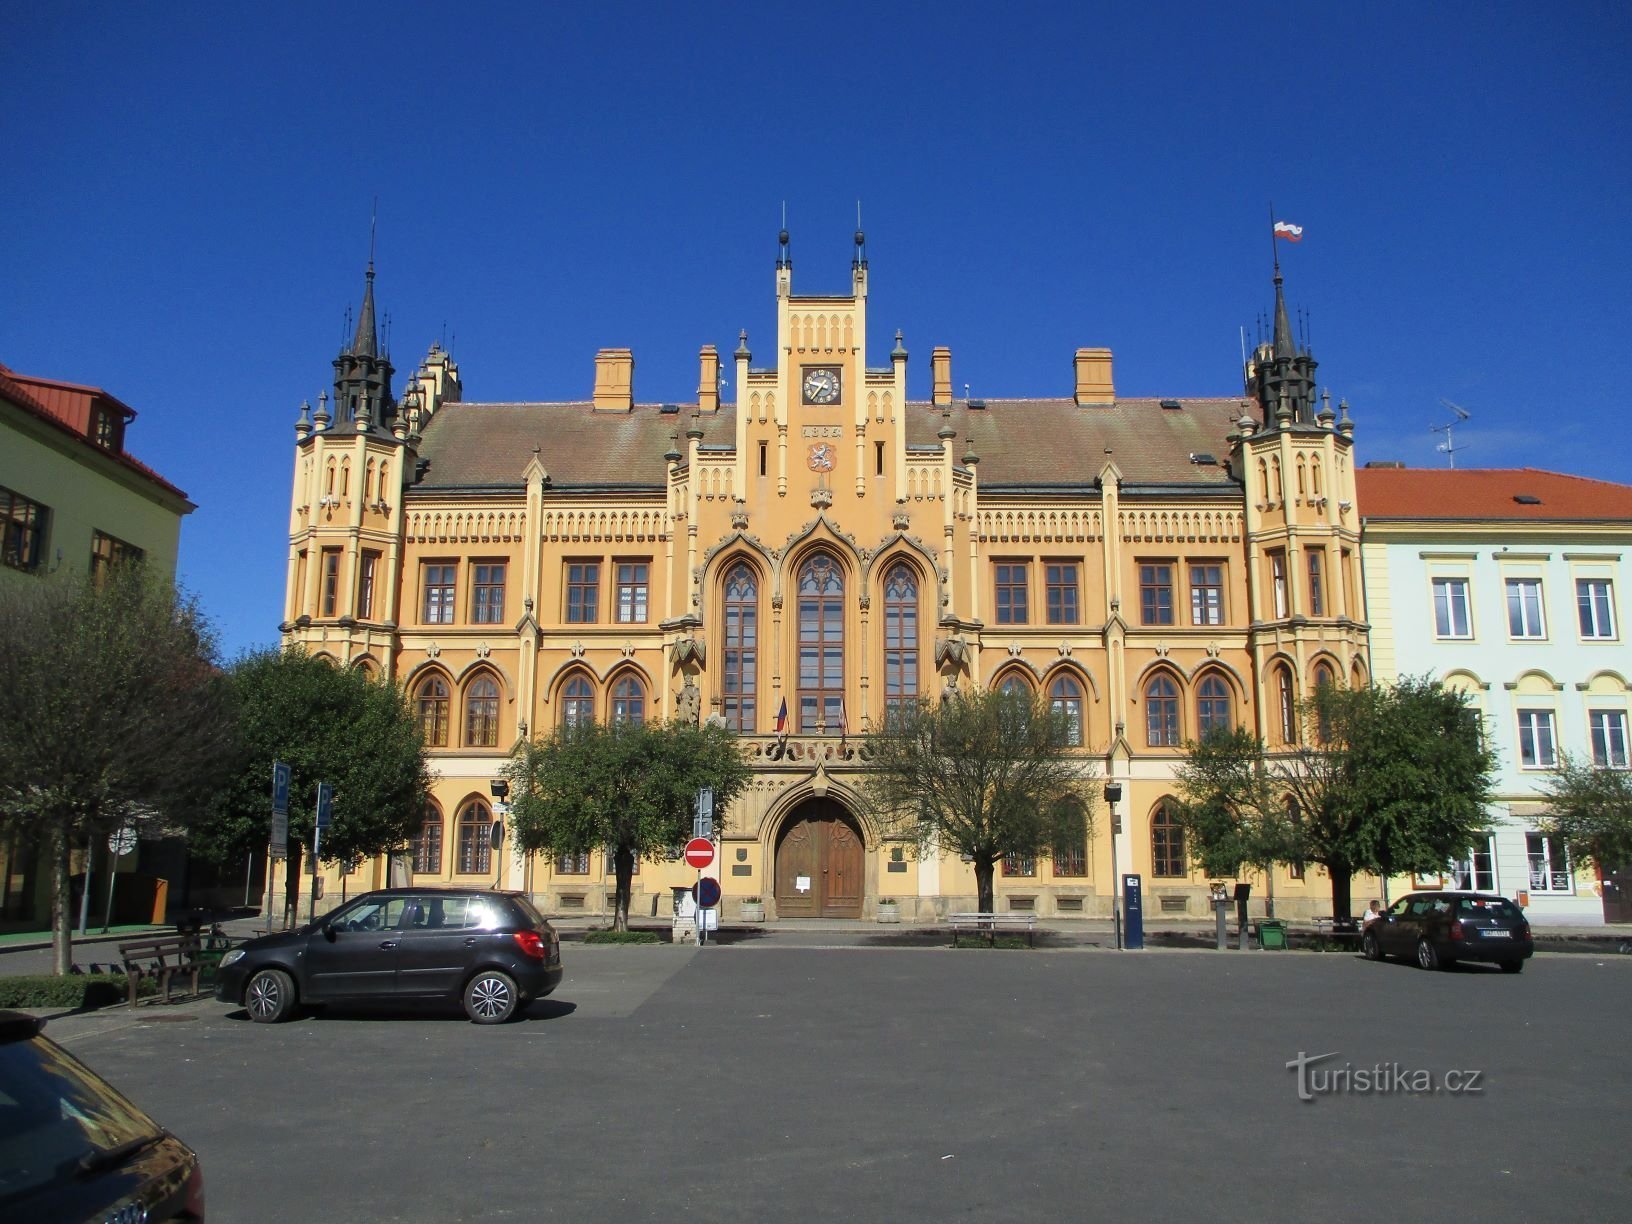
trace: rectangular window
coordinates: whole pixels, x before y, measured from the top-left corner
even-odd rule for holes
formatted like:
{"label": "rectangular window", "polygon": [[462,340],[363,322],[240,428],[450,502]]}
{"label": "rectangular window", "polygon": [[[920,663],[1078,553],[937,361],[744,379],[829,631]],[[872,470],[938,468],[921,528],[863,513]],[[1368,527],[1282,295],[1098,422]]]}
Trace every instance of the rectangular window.
{"label": "rectangular window", "polygon": [[503,622],[507,565],[503,563],[474,564],[472,574],[472,622],[478,624],[499,624]]}
{"label": "rectangular window", "polygon": [[1629,763],[1628,752],[1627,719],[1625,712],[1617,710],[1591,710],[1589,714],[1590,733],[1593,762],[1599,768],[1627,770]]}
{"label": "rectangular window", "polygon": [[1192,625],[1218,625],[1223,623],[1223,566],[1218,564],[1192,564],[1189,569]]}
{"label": "rectangular window", "polygon": [[1433,578],[1432,585],[1436,636],[1443,638],[1471,638],[1471,625],[1469,609],[1469,584],[1466,578],[1457,577]]}
{"label": "rectangular window", "polygon": [[884,443],[882,441],[875,443],[875,474],[881,476],[885,474],[885,450]]}
{"label": "rectangular window", "polygon": [[1580,636],[1585,639],[1612,639],[1616,638],[1611,581],[1607,579],[1579,579],[1576,584]]}
{"label": "rectangular window", "polygon": [[1140,595],[1141,623],[1145,625],[1174,625],[1173,575],[1173,565],[1165,563],[1151,563],[1140,565]]}
{"label": "rectangular window", "polygon": [[0,486],[0,562],[8,567],[31,572],[40,568],[44,554],[45,530],[48,519],[47,507]]}
{"label": "rectangular window", "polygon": [[101,584],[112,565],[139,562],[144,558],[143,550],[100,531],[94,531],[90,571],[93,582]]}
{"label": "rectangular window", "polygon": [[1046,594],[1047,605],[1046,614],[1048,624],[1080,624],[1078,572],[1078,566],[1074,563],[1049,563],[1045,566]]}
{"label": "rectangular window", "polygon": [[1514,638],[1540,639],[1546,636],[1542,603],[1542,584],[1540,578],[1509,578],[1506,582],[1506,594],[1510,636]]}
{"label": "rectangular window", "polygon": [[1534,892],[1573,893],[1573,879],[1562,837],[1532,831],[1526,835],[1530,890]]}
{"label": "rectangular window", "polygon": [[1445,888],[1483,892],[1495,892],[1496,885],[1493,835],[1486,833],[1477,836],[1466,857],[1453,861],[1445,874]]}
{"label": "rectangular window", "polygon": [[556,874],[563,875],[589,875],[589,854],[585,852],[576,854],[561,854],[556,857],[554,864]]}
{"label": "rectangular window", "polygon": [[1521,767],[1535,769],[1550,769],[1556,767],[1557,762],[1553,712],[1549,710],[1521,710],[1518,712]]}
{"label": "rectangular window", "polygon": [[324,548],[322,552],[322,585],[320,595],[320,616],[331,617],[337,614],[338,589],[341,552],[339,548]]}
{"label": "rectangular window", "polygon": [[1324,553],[1322,549],[1312,548],[1306,552],[1308,580],[1309,604],[1309,615],[1317,617],[1325,615],[1324,566]]}
{"label": "rectangular window", "polygon": [[1059,844],[1054,847],[1052,859],[1052,873],[1054,877],[1081,877],[1087,875],[1086,839],[1076,838],[1067,843]]}
{"label": "rectangular window", "polygon": [[1353,567],[1351,551],[1343,548],[1340,552],[1340,564],[1342,588],[1344,600],[1344,607],[1351,618],[1355,615],[1356,603],[1352,581],[1353,573]]}
{"label": "rectangular window", "polygon": [[423,612],[423,624],[454,624],[456,568],[453,564],[432,563],[422,566]]}
{"label": "rectangular window", "polygon": [[764,477],[767,475],[767,462],[768,446],[766,442],[761,441],[759,445],[759,476]]}
{"label": "rectangular window", "polygon": [[1035,856],[1025,855],[1011,855],[1003,857],[1003,876],[1033,877],[1036,873]]}
{"label": "rectangular window", "polygon": [[[604,874],[609,877],[616,877],[616,847],[608,845],[603,851],[604,867]],[[640,876],[640,861],[638,854],[634,859],[631,870],[631,876]]]}
{"label": "rectangular window", "polygon": [[375,598],[378,570],[381,554],[373,551],[366,551],[361,554],[357,608],[358,619],[368,620],[374,616]]}
{"label": "rectangular window", "polygon": [[113,413],[106,409],[98,409],[93,415],[93,439],[98,446],[111,451],[119,451],[119,422]]}
{"label": "rectangular window", "polygon": [[1277,552],[1269,555],[1273,607],[1275,619],[1287,617],[1289,607],[1287,585],[1286,558],[1284,552]]}
{"label": "rectangular window", "polygon": [[598,596],[599,562],[572,562],[567,564],[566,585],[566,614],[565,619],[567,623],[596,623],[598,618]]}
{"label": "rectangular window", "polygon": [[997,563],[994,568],[996,624],[1028,624],[1029,620],[1027,599],[1028,589],[1029,565],[1024,562]]}
{"label": "rectangular window", "polygon": [[617,566],[617,619],[619,623],[645,623],[648,617],[649,564],[645,562],[620,562]]}

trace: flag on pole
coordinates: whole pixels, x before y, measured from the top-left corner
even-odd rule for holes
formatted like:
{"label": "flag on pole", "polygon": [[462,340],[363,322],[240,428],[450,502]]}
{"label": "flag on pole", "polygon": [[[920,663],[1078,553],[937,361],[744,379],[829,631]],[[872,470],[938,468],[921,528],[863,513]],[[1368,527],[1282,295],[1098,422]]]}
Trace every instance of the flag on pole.
{"label": "flag on pole", "polygon": [[1273,233],[1275,238],[1282,239],[1295,243],[1301,241],[1303,234],[1303,226],[1283,221],[1276,221],[1273,225]]}
{"label": "flag on pole", "polygon": [[786,734],[787,730],[787,722],[788,712],[786,699],[783,698],[776,716],[776,724],[775,729],[777,734],[782,735]]}

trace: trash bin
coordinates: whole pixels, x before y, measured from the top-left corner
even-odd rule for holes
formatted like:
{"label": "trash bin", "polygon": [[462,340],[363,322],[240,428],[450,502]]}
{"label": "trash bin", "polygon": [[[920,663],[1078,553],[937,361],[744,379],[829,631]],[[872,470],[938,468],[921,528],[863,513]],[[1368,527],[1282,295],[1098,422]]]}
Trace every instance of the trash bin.
{"label": "trash bin", "polygon": [[1286,924],[1279,920],[1263,920],[1258,924],[1257,931],[1260,948],[1267,950],[1285,950],[1287,947]]}

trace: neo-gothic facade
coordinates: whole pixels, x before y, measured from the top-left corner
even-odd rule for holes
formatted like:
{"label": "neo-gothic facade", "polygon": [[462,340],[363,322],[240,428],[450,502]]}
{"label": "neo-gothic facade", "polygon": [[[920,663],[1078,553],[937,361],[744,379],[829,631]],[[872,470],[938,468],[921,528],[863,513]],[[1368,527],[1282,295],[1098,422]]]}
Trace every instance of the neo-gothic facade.
{"label": "neo-gothic facade", "polygon": [[[734,402],[722,402],[718,350],[704,344],[694,403],[636,403],[629,350],[601,350],[589,399],[538,403],[467,403],[457,364],[435,345],[397,397],[374,330],[373,268],[354,340],[335,362],[335,394],[297,422],[284,640],[405,684],[432,745],[433,803],[411,854],[361,867],[350,888],[385,883],[391,874],[527,888],[552,912],[603,911],[614,883],[603,854],[529,862],[489,848],[493,780],[517,740],[570,720],[717,718],[739,733],[754,779],[726,817],[719,867],[728,921],[744,897],[762,898],[769,916],[871,917],[881,897],[896,898],[909,921],[974,907],[974,871],[954,856],[922,859],[881,836],[859,801],[857,738],[895,703],[953,687],[1018,685],[1043,693],[1075,719],[1085,770],[1121,784],[1115,864],[1143,876],[1152,912],[1205,914],[1207,889],[1165,807],[1183,744],[1214,724],[1246,724],[1277,745],[1300,735],[1295,703],[1316,684],[1369,679],[1350,422],[1317,397],[1312,357],[1294,342],[1276,270],[1274,338],[1251,356],[1243,396],[1118,398],[1109,349],[1078,349],[1055,399],[957,399],[948,350],[933,350],[931,400],[909,400],[905,343],[870,354],[868,265],[859,233],[848,295],[798,295],[785,235],[775,271],[776,335],[756,363],[746,332],[730,359]],[[999,870],[996,905],[1051,916],[1110,912],[1113,822],[1102,805],[1084,843]],[[632,914],[669,914],[673,888],[695,878],[681,864],[641,863]],[[1314,868],[1278,872],[1274,890],[1283,913],[1325,910],[1330,883]],[[787,740],[775,732],[785,702]]]}

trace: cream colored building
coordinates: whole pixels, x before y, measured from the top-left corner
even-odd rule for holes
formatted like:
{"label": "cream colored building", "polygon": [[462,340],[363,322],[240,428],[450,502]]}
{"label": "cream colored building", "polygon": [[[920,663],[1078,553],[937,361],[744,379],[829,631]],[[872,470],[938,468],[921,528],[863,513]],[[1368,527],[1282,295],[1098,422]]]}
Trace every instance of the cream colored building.
{"label": "cream colored building", "polygon": [[[334,398],[302,410],[296,433],[284,638],[406,685],[433,743],[434,802],[412,854],[413,877],[525,887],[552,913],[605,912],[614,883],[604,856],[526,862],[487,849],[492,781],[517,740],[569,719],[719,718],[739,733],[754,779],[726,817],[719,868],[730,922],[745,898],[762,898],[769,916],[873,917],[879,898],[896,898],[909,922],[974,907],[974,872],[954,856],[919,860],[875,829],[859,799],[857,739],[895,702],[953,687],[1021,685],[1044,693],[1078,720],[1085,772],[1123,784],[1115,853],[1120,871],[1141,873],[1151,913],[1205,915],[1206,880],[1193,872],[1164,806],[1184,742],[1216,722],[1246,723],[1275,744],[1297,735],[1296,700],[1321,679],[1368,679],[1350,424],[1317,397],[1313,358],[1294,344],[1276,270],[1274,339],[1252,355],[1245,397],[1118,397],[1109,349],[1061,354],[1057,398],[972,400],[955,396],[951,352],[932,350],[930,400],[909,399],[906,343],[871,349],[869,268],[859,232],[847,294],[797,294],[786,235],[774,273],[776,336],[756,346],[745,332],[723,364],[713,344],[700,347],[697,395],[681,405],[636,401],[634,353],[606,348],[582,374],[590,395],[565,402],[467,403],[458,365],[435,345],[396,398],[374,331],[373,268],[354,341],[337,360]],[[1101,806],[1085,843],[999,870],[996,905],[1046,916],[1108,914],[1112,887],[1112,823]],[[672,890],[696,877],[679,863],[641,863],[631,914],[668,915]],[[1281,913],[1327,912],[1330,883],[1314,868],[1276,880]],[[352,890],[388,881],[383,859],[344,882]],[[786,744],[775,731],[785,702]]]}

